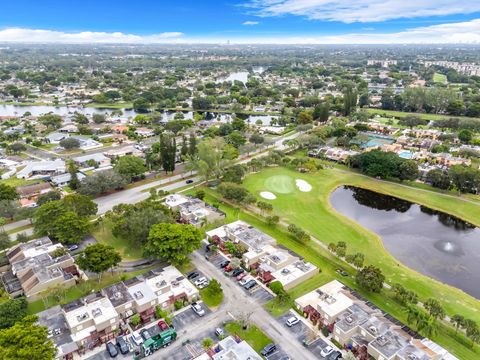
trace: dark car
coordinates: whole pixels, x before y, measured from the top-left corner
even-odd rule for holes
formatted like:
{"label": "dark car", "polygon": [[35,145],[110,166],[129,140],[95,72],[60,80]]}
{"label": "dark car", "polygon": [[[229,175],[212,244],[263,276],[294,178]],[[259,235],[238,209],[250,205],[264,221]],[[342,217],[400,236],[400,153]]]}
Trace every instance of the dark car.
{"label": "dark car", "polygon": [[194,182],[194,180],[190,179],[185,182],[188,184],[190,184]]}
{"label": "dark car", "polygon": [[267,356],[275,352],[276,350],[276,345],[272,343],[266,346],[262,349],[261,354],[263,356]]}
{"label": "dark car", "polygon": [[245,271],[245,270],[241,268],[239,268],[235,269],[232,273],[232,276],[235,277],[239,275]]}
{"label": "dark car", "polygon": [[226,260],[221,263],[220,264],[220,268],[224,268],[227,267],[230,263],[230,261],[228,260]]}
{"label": "dark car", "polygon": [[108,342],[106,345],[107,352],[108,352],[110,357],[113,358],[117,357],[118,356],[118,352],[116,347],[115,346],[112,342]]}
{"label": "dark car", "polygon": [[67,248],[69,252],[70,251],[74,251],[80,248],[79,247],[78,245],[71,245]]}
{"label": "dark car", "polygon": [[140,331],[140,333],[142,337],[145,341],[149,339],[150,337],[151,339],[151,335],[148,330],[144,329]]}
{"label": "dark car", "polygon": [[342,358],[342,354],[338,351],[335,351],[333,352],[329,355],[328,360],[337,360]]}
{"label": "dark car", "polygon": [[246,290],[250,290],[251,289],[258,284],[257,283],[255,280],[251,280],[245,284],[244,287]]}
{"label": "dark car", "polygon": [[187,279],[192,280],[196,278],[200,275],[198,272],[194,271],[190,273],[187,277]]}
{"label": "dark car", "polygon": [[116,338],[116,344],[122,354],[128,354],[129,352],[129,348],[126,342],[123,337],[120,336]]}

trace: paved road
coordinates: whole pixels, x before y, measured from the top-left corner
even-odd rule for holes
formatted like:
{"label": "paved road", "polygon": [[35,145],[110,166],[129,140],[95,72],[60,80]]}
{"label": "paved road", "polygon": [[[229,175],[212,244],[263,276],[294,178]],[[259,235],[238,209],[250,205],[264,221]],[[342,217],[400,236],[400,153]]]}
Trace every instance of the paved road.
{"label": "paved road", "polygon": [[224,276],[219,269],[205,260],[199,251],[193,253],[191,257],[194,265],[203,273],[209,277],[217,279],[220,282],[224,292],[224,302],[218,312],[228,311],[234,315],[241,313],[252,313],[250,319],[266,333],[275,343],[280,345],[285,352],[293,359],[316,359],[316,357],[309,351],[296,339],[291,334],[285,327],[279,326],[278,322],[260,305],[258,301],[251,297],[241,288],[230,279]]}

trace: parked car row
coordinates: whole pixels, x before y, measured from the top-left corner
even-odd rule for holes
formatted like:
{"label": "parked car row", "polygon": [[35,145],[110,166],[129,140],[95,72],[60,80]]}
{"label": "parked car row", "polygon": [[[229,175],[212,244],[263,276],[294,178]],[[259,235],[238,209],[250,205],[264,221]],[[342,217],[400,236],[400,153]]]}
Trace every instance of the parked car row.
{"label": "parked car row", "polygon": [[124,355],[129,353],[130,351],[128,344],[122,336],[120,336],[116,338],[116,342],[115,346],[112,342],[107,342],[106,347],[106,349],[108,353],[111,358],[114,358],[118,356],[119,352]]}
{"label": "parked car row", "polygon": [[257,281],[252,278],[243,268],[239,267],[233,267],[228,259],[218,265],[223,269],[225,273],[238,281],[240,286],[244,287],[246,290],[250,290],[258,285]]}

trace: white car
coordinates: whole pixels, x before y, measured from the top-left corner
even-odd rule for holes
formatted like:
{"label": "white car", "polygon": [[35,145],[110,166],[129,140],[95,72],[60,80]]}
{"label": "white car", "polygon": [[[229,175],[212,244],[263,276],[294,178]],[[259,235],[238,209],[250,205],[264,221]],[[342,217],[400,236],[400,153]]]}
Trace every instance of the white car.
{"label": "white car", "polygon": [[334,350],[329,344],[327,347],[326,345],[326,347],[322,349],[320,354],[322,357],[326,357],[331,354]]}
{"label": "white car", "polygon": [[136,345],[139,346],[143,343],[143,339],[138,332],[132,332],[131,336],[130,337],[131,341]]}
{"label": "white car", "polygon": [[199,287],[202,284],[208,282],[208,279],[206,277],[202,277],[198,279],[194,282],[195,286]]}
{"label": "white car", "polygon": [[295,316],[293,316],[289,318],[286,321],[286,325],[289,327],[291,327],[299,323],[301,321]]}
{"label": "white car", "polygon": [[198,286],[199,289],[202,289],[208,286],[209,285],[209,281],[208,280],[204,282],[199,285]]}
{"label": "white car", "polygon": [[204,316],[205,315],[205,311],[200,305],[195,302],[191,304],[191,306],[193,310],[196,314],[200,316]]}
{"label": "white car", "polygon": [[250,276],[246,276],[246,277],[240,280],[239,283],[240,286],[243,286],[251,280],[254,279]]}

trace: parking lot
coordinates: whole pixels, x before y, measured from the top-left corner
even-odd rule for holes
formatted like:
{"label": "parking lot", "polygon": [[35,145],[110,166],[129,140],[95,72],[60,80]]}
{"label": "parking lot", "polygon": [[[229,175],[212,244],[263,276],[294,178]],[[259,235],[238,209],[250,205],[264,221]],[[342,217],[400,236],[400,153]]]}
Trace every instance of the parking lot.
{"label": "parking lot", "polygon": [[[286,325],[286,320],[295,315],[299,319],[299,315],[294,312],[290,311],[277,318],[277,320],[281,325],[288,329],[297,340],[303,343],[303,341],[311,336],[311,331],[309,327],[302,321],[301,321],[295,325],[290,327]],[[325,341],[319,338],[312,343],[307,347],[317,358],[322,359],[326,359],[320,355],[322,349],[328,345]]]}
{"label": "parking lot", "polygon": [[[242,289],[247,293],[255,299],[262,305],[266,303],[272,299],[273,295],[263,288],[260,284],[254,288],[248,290]],[[223,271],[220,267],[221,263],[229,259],[220,253],[217,253],[213,255],[208,256],[207,251],[206,253],[205,248],[203,254],[207,256],[209,261],[225,276],[226,276]],[[240,286],[235,278],[231,278],[231,281],[235,283]]]}
{"label": "parking lot", "polygon": [[183,311],[179,314],[175,316],[172,320],[173,326],[179,334],[187,325],[190,326],[196,322],[201,322],[204,317],[208,316],[212,312],[206,306],[202,305],[202,307],[205,311],[205,316],[201,317],[194,312],[189,306]]}

